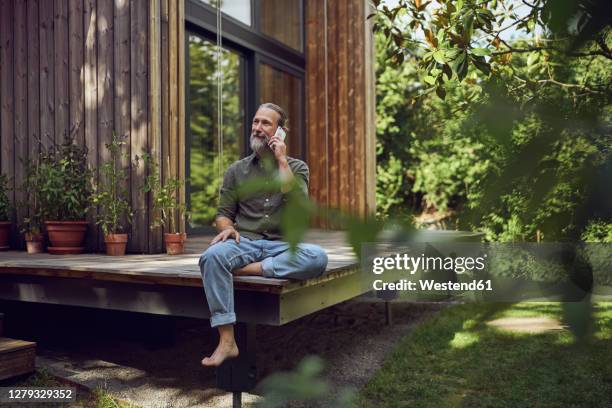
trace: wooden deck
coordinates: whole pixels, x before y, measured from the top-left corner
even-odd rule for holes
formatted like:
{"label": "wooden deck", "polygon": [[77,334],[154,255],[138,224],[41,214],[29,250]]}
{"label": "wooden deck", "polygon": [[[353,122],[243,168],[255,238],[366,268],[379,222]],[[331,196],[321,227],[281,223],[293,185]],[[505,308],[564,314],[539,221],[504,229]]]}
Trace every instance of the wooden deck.
{"label": "wooden deck", "polygon": [[[100,254],[65,255],[31,254],[15,251],[0,252],[0,273],[3,283],[0,287],[0,299],[72,305],[163,314],[191,316],[204,318],[208,316],[198,263],[199,256],[207,248],[212,236],[198,236],[188,238],[186,253],[178,256],[156,255],[128,255],[124,257],[112,257]],[[306,281],[295,281],[257,277],[234,277],[236,312],[246,321],[271,324],[280,324],[362,294],[364,290],[357,275],[359,266],[350,246],[344,241],[342,232],[313,230],[308,233],[305,241],[320,245],[326,250],[329,260],[326,275]]]}
{"label": "wooden deck", "polygon": [[[127,255],[123,257],[111,257],[104,254],[59,255],[41,254],[28,254],[22,251],[14,251],[0,252],[0,273],[87,279],[150,284],[203,287],[198,262],[199,256],[208,246],[212,236],[196,236],[188,239],[185,255],[169,256],[165,254],[149,255]],[[317,244],[325,248],[329,258],[327,270],[324,277],[302,282],[297,282],[284,279],[274,279],[258,277],[234,277],[235,289],[281,293],[325,281],[354,270],[356,266],[356,260],[349,245],[345,243],[340,232],[317,231],[310,231],[305,241]]]}

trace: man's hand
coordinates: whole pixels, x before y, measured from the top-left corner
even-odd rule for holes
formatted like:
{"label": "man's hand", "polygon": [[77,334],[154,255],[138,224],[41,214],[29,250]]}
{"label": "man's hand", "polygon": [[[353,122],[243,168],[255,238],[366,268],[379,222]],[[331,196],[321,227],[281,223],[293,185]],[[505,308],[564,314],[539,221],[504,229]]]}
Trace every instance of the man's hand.
{"label": "man's hand", "polygon": [[268,145],[274,154],[275,159],[280,162],[281,161],[286,160],[287,152],[287,147],[285,143],[281,137],[275,135],[268,140]]}
{"label": "man's hand", "polygon": [[235,239],[236,243],[240,243],[240,236],[239,232],[233,227],[231,226],[224,229],[218,234],[216,235],[210,243],[210,245],[214,245],[218,242],[224,242],[229,238],[233,236]]}

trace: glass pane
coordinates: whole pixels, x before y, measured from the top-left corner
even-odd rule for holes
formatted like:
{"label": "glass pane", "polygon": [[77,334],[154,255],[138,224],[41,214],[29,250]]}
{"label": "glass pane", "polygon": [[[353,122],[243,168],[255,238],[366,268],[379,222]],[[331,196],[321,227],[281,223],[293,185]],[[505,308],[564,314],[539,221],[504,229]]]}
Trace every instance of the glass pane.
{"label": "glass pane", "polygon": [[300,16],[300,0],[261,0],[260,21],[260,27],[262,32],[267,35],[297,50],[302,51],[302,22]]}
{"label": "glass pane", "polygon": [[281,71],[266,64],[261,64],[259,81],[260,91],[260,103],[271,102],[276,104],[283,108],[287,113],[289,118],[289,130],[286,140],[290,156],[300,158],[302,154],[301,148],[302,132],[301,126],[302,122],[302,107],[301,79],[288,73]]}
{"label": "glass pane", "polygon": [[194,227],[211,225],[214,219],[218,202],[218,194],[223,173],[230,164],[241,157],[244,151],[243,138],[243,97],[240,84],[241,58],[235,53],[224,50],[222,59],[223,81],[223,122],[222,161],[220,170],[220,153],[218,137],[217,78],[216,68],[217,64],[215,44],[191,33],[189,37],[189,123],[190,149],[189,153],[190,165],[190,207],[192,214],[192,222]]}
{"label": "glass pane", "polygon": [[251,0],[199,0],[214,7],[217,7],[217,4],[221,3],[221,8],[222,12],[230,16],[247,25],[251,25]]}

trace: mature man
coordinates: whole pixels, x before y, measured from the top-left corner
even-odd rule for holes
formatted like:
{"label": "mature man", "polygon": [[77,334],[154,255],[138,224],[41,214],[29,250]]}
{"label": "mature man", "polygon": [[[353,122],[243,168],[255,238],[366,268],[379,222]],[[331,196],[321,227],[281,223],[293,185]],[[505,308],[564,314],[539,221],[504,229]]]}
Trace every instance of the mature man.
{"label": "mature man", "polygon": [[[225,174],[221,191],[220,204],[216,218],[216,227],[219,233],[211,242],[211,246],[201,255],[199,263],[206,295],[211,314],[211,326],[218,328],[220,339],[216,351],[201,361],[204,366],[218,366],[227,358],[237,357],[239,351],[235,342],[233,325],[237,321],[234,309],[233,275],[257,275],[274,278],[306,279],[319,276],[324,273],[327,263],[327,255],[319,246],[308,244],[299,244],[295,253],[290,252],[288,243],[280,241],[280,215],[287,190],[292,185],[297,185],[307,196],[308,192],[309,170],[305,162],[286,156],[287,149],[284,140],[275,133],[279,126],[287,132],[288,117],[283,109],[271,102],[260,105],[253,119],[250,143],[253,154],[230,165]],[[281,181],[280,192],[265,191],[258,195],[242,196],[236,191],[241,184],[252,178],[264,178]]]}

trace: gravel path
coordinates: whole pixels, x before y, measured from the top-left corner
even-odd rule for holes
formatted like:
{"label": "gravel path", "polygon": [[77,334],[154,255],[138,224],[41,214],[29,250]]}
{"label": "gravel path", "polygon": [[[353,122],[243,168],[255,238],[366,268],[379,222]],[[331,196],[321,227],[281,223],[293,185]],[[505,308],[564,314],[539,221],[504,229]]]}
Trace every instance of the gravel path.
{"label": "gravel path", "polygon": [[[71,330],[64,328],[62,338],[39,339],[38,366],[47,368],[50,372],[93,389],[99,387],[107,390],[115,396],[145,408],[168,407],[231,407],[231,394],[215,388],[214,370],[204,368],[199,364],[204,353],[214,349],[217,337],[204,320],[173,319],[175,338],[173,344],[164,346],[153,345],[146,341],[147,334],[132,319],[117,324],[118,336],[108,332],[108,322],[99,320],[86,330],[82,327]],[[394,325],[385,325],[384,303],[372,298],[358,298],[306,317],[281,327],[258,326],[257,331],[257,366],[260,379],[273,372],[293,369],[306,355],[317,354],[327,362],[326,376],[334,387],[348,387],[361,388],[380,366],[399,340],[422,318],[442,308],[443,304],[422,304],[394,303],[393,308]],[[243,394],[243,406],[249,406],[260,397],[252,394]],[[159,330],[172,331],[168,324],[160,324]]]}

